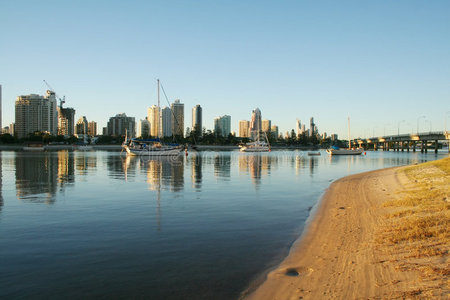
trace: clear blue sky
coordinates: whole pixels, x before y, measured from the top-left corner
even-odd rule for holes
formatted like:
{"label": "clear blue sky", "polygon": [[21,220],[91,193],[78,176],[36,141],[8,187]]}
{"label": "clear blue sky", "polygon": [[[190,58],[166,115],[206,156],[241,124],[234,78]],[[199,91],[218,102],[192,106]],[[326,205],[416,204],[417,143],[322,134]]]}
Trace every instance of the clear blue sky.
{"label": "clear blue sky", "polygon": [[293,128],[297,118],[307,123],[312,115],[320,131],[347,137],[347,116],[351,116],[352,136],[397,134],[399,122],[401,132],[416,131],[418,117],[421,131],[443,130],[446,118],[450,129],[450,1],[180,1],[17,1],[0,1],[0,83],[3,87],[3,127],[14,121],[14,102],[17,96],[31,93],[44,94],[46,89],[43,79],[49,82],[58,94],[66,96],[66,106],[76,108],[76,118],[85,115],[88,119],[98,122],[100,133],[110,116],[123,112],[139,120],[145,118],[147,108],[156,102],[156,78],[160,78],[171,101],[178,97],[185,105],[185,126],[191,126],[191,108],[198,103],[203,107],[204,126],[212,129],[214,117],[227,114],[232,116],[232,130],[238,130],[238,120],[249,119],[253,108],[260,107],[263,119],[270,119],[284,132]]}

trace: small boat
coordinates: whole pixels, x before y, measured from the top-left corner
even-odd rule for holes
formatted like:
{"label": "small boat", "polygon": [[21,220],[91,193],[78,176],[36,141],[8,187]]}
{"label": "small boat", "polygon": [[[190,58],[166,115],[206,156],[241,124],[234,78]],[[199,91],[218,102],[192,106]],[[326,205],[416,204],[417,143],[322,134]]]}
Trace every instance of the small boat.
{"label": "small boat", "polygon": [[128,155],[137,156],[168,156],[179,155],[181,151],[185,148],[177,144],[162,144],[159,139],[138,139],[134,138],[126,142],[122,146],[125,151],[126,151]]}
{"label": "small boat", "polygon": [[270,146],[266,133],[265,134],[264,132],[266,141],[260,141],[259,138],[259,134],[257,139],[255,142],[251,142],[241,145],[239,145],[241,153],[242,152],[269,152],[271,151]]}
{"label": "small boat", "polygon": [[361,155],[364,151],[364,149],[362,148],[352,148],[351,144],[350,133],[350,119],[348,116],[348,144],[349,142],[348,148],[340,148],[336,146],[332,146],[331,148],[326,150],[328,154],[333,155]]}
{"label": "small boat", "polygon": [[307,155],[310,156],[319,156],[322,154],[318,151],[316,152],[308,152]]}

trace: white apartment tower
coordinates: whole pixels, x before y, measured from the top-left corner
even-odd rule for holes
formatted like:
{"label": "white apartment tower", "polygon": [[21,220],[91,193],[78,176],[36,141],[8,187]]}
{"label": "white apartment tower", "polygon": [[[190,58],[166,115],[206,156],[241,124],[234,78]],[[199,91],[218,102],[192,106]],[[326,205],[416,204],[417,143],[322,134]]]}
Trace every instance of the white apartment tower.
{"label": "white apartment tower", "polygon": [[149,122],[146,117],[144,120],[140,120],[138,124],[137,131],[137,136],[142,138],[146,138],[150,135],[150,131],[151,127],[150,122]]}
{"label": "white apartment tower", "polygon": [[262,129],[262,123],[261,112],[258,107],[256,109],[252,111],[252,114],[250,124],[250,136],[252,139],[256,139],[261,131]]}
{"label": "white apartment tower", "polygon": [[162,136],[164,137],[168,137],[172,136],[172,113],[170,108],[168,107],[164,107],[161,112],[162,114],[162,123],[161,121],[162,127]]}
{"label": "white apartment tower", "polygon": [[214,119],[214,131],[216,135],[220,135],[226,137],[231,133],[231,116],[227,115],[223,115],[225,116],[218,117]]}
{"label": "white apartment tower", "polygon": [[296,121],[296,132],[297,136],[301,135],[302,133],[301,122],[298,118]]}
{"label": "white apartment tower", "polygon": [[160,113],[160,109],[157,105],[152,105],[148,110],[147,119],[150,123],[150,134],[152,137],[156,137],[160,136]]}
{"label": "white apartment tower", "polygon": [[20,96],[17,97],[15,104],[15,125],[16,133],[18,138],[23,138],[36,131],[41,131],[50,133],[52,135],[57,135],[58,123],[57,105],[54,91],[47,90],[46,95],[42,96],[35,94]]}
{"label": "white apartment tower", "polygon": [[262,131],[267,133],[268,132],[272,131],[271,130],[271,120],[262,120]]}
{"label": "white apartment tower", "polygon": [[250,126],[250,122],[246,120],[240,120],[239,123],[239,137],[245,138],[249,138],[250,134],[249,130]]}

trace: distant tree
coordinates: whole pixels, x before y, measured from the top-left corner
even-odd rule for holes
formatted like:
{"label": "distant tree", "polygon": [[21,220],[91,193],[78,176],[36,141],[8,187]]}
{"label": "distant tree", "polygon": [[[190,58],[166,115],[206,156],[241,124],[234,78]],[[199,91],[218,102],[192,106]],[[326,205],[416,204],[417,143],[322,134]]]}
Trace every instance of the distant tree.
{"label": "distant tree", "polygon": [[15,137],[14,137],[10,134],[9,133],[5,133],[5,134],[0,135],[0,142],[4,144],[8,144],[15,143],[16,141]]}

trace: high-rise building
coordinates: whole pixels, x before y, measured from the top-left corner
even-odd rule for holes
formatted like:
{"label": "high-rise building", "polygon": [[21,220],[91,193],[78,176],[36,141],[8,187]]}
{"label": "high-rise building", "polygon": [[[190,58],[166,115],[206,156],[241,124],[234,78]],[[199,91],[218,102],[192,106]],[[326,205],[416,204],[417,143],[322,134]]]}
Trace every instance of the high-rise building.
{"label": "high-rise building", "polygon": [[310,119],[310,130],[309,135],[312,136],[316,134],[316,131],[314,122],[314,118],[312,116]]}
{"label": "high-rise building", "polygon": [[156,137],[160,136],[160,109],[157,105],[152,105],[148,110],[147,119],[150,123],[150,134],[152,137]]}
{"label": "high-rise building", "polygon": [[61,101],[60,104],[57,109],[58,115],[58,135],[71,136],[73,136],[75,132],[74,127],[74,125],[75,109],[71,108],[63,108],[63,105],[64,101]]}
{"label": "high-rise building", "polygon": [[227,115],[225,115],[220,117],[214,118],[214,131],[216,135],[220,135],[226,137],[231,133],[231,116]]}
{"label": "high-rise building", "polygon": [[147,118],[147,116],[144,120],[140,120],[138,124],[137,131],[136,136],[137,134],[137,137],[145,138],[149,136],[151,131],[151,125]]}
{"label": "high-rise building", "polygon": [[23,138],[36,131],[48,132],[52,135],[56,135],[58,124],[57,109],[55,93],[53,91],[47,90],[46,96],[42,96],[34,94],[22,96],[18,96],[15,103],[15,115],[16,133],[18,138]]}
{"label": "high-rise building", "polygon": [[262,120],[262,131],[267,133],[271,131],[271,120]]}
{"label": "high-rise building", "polygon": [[262,129],[262,124],[261,120],[262,120],[261,116],[261,112],[258,107],[256,109],[252,111],[252,114],[250,124],[250,137],[254,139],[258,136]]}
{"label": "high-rise building", "polygon": [[279,130],[277,125],[272,125],[271,128],[271,133],[274,138],[277,139],[279,135]]}
{"label": "high-rise building", "polygon": [[0,84],[0,128],[2,128],[2,87]]}
{"label": "high-rise building", "polygon": [[192,131],[196,131],[198,136],[202,134],[202,108],[200,105],[196,105],[192,110]]}
{"label": "high-rise building", "polygon": [[92,137],[97,136],[97,122],[93,121],[92,121],[88,123],[88,135]]}
{"label": "high-rise building", "polygon": [[164,107],[162,110],[162,136],[164,137],[168,137],[172,136],[172,112],[170,108],[168,107]]}
{"label": "high-rise building", "polygon": [[249,132],[250,126],[250,122],[246,120],[242,120],[240,121],[239,122],[239,137],[245,138],[249,138],[250,134],[250,130]]}
{"label": "high-rise building", "polygon": [[298,118],[296,121],[296,132],[297,136],[302,134],[301,123],[301,122]]}
{"label": "high-rise building", "polygon": [[85,116],[83,116],[79,118],[76,124],[76,131],[75,133],[77,137],[85,137],[88,133],[88,122]]}
{"label": "high-rise building", "polygon": [[8,133],[13,136],[15,135],[15,123],[13,122],[14,123],[10,123],[9,127],[9,131]]}
{"label": "high-rise building", "polygon": [[301,134],[305,133],[306,132],[306,128],[305,124],[302,124],[301,127]]}
{"label": "high-rise building", "polygon": [[183,137],[184,135],[184,104],[180,103],[180,99],[176,99],[174,103],[171,104],[171,109],[173,114],[172,123],[172,131],[173,135]]}
{"label": "high-rise building", "polygon": [[118,114],[115,116],[110,118],[107,124],[107,134],[111,136],[124,136],[126,133],[128,137],[135,137],[135,118],[133,117],[127,117],[125,113],[120,113],[122,114]]}

